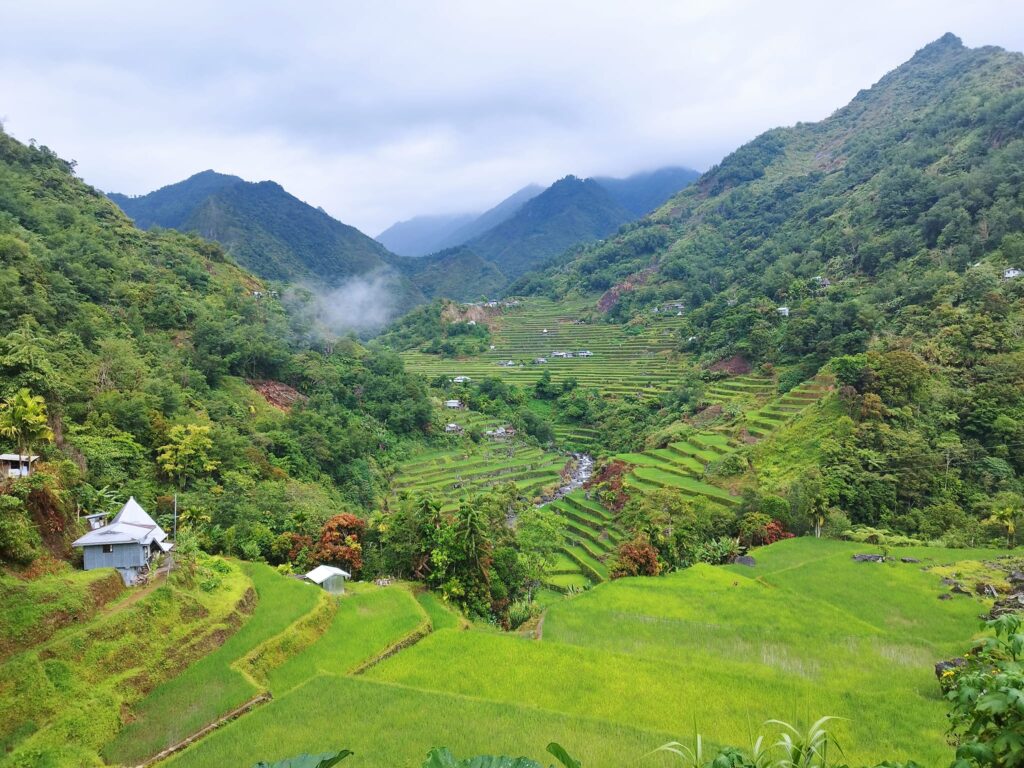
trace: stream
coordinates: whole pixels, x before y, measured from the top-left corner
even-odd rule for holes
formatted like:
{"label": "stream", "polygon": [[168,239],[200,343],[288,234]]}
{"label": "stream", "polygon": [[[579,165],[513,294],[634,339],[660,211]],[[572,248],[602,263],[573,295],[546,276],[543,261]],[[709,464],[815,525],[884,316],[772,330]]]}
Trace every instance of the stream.
{"label": "stream", "polygon": [[593,457],[585,453],[573,453],[576,463],[568,481],[564,484],[550,497],[545,497],[539,507],[562,498],[585,485],[593,475],[594,462]]}

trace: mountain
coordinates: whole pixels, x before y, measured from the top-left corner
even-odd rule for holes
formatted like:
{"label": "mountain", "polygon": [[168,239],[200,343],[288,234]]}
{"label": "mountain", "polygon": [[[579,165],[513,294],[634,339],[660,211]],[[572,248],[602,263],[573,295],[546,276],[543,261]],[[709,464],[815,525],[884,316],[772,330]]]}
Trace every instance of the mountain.
{"label": "mountain", "polygon": [[462,214],[422,216],[394,224],[375,238],[395,253],[405,256],[416,257],[459,246],[503,222],[516,213],[524,203],[544,190],[539,185],[530,185],[519,190],[482,214]]}
{"label": "mountain", "polygon": [[444,243],[450,240],[455,232],[477,219],[479,215],[471,213],[458,214],[418,216],[408,220],[396,222],[374,238],[395,254],[408,257],[418,257],[441,250],[445,247]]}
{"label": "mountain", "polygon": [[782,389],[835,387],[836,396],[748,453],[772,492],[794,499],[809,489],[845,523],[880,526],[929,540],[946,535],[966,546],[979,538],[995,507],[1024,504],[1024,277],[1024,87],[1024,55],[992,47],[968,49],[955,36],[946,34],[822,121],[771,130],[738,149],[650,217],[572,259],[510,287],[549,295],[592,295],[605,320],[645,327],[662,319],[665,304],[673,303],[677,350],[691,355],[705,369],[696,391],[732,374],[753,373],[719,389],[718,400],[695,398],[692,420],[715,423],[751,444],[786,423],[803,390],[786,400],[758,404],[743,422],[721,408],[737,395],[753,400],[757,380]]}
{"label": "mountain", "polygon": [[612,197],[618,203],[637,217],[650,213],[663,204],[674,195],[696,180],[700,175],[697,171],[683,167],[666,167],[651,171],[637,173],[622,179],[607,177],[594,177],[594,181],[601,185]]}
{"label": "mountain", "polygon": [[446,248],[464,244],[506,221],[514,215],[529,201],[544,191],[544,187],[537,185],[529,185],[517,191],[454,232],[441,244]]}
{"label": "mountain", "polygon": [[[222,244],[239,264],[264,278],[292,282],[305,281],[336,285],[351,277],[390,271],[388,250],[355,228],[344,224],[286,192],[279,184],[271,181],[252,183],[233,176],[204,171],[185,180],[139,197],[114,194],[109,195],[141,228],[148,229],[156,226],[196,233]],[[419,299],[414,288],[404,283],[398,286],[401,306],[409,307]]]}
{"label": "mountain", "polygon": [[467,246],[459,246],[423,257],[406,259],[399,264],[399,268],[428,299],[445,298],[461,301],[469,301],[498,294],[504,289],[509,281],[495,264],[482,258]]}
{"label": "mountain", "polygon": [[497,264],[503,273],[514,278],[561,254],[567,249],[580,243],[608,236],[635,217],[621,205],[595,180],[567,176],[527,202],[510,218],[466,243],[478,255]]}

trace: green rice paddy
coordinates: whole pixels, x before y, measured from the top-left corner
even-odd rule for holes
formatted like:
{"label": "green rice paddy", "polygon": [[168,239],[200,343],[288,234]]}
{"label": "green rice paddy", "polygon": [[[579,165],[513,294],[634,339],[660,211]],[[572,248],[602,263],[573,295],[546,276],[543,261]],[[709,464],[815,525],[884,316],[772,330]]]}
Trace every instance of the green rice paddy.
{"label": "green rice paddy", "polygon": [[[464,754],[488,752],[541,755],[546,741],[559,740],[592,768],[665,764],[642,755],[672,738],[688,739],[697,728],[711,742],[748,744],[769,717],[806,723],[824,714],[845,718],[835,726],[851,764],[910,757],[927,766],[948,762],[952,754],[944,739],[945,709],[931,668],[934,662],[964,650],[977,630],[982,601],[967,596],[939,602],[940,576],[926,568],[967,558],[992,557],[998,553],[920,548],[898,552],[921,559],[922,563],[853,563],[851,556],[865,545],[805,538],[785,541],[756,551],[757,566],[697,567],[661,578],[634,578],[599,584],[582,595],[549,604],[540,641],[478,629],[460,631],[440,601],[391,588],[345,598],[337,616],[350,616],[298,657],[274,701],[211,735],[167,763],[178,768],[212,765],[248,765],[305,751],[344,747],[356,749],[360,766],[413,766],[432,745],[447,745]],[[350,660],[373,650],[354,629],[359,622],[379,625],[378,645],[412,625],[425,608],[435,627],[433,634],[355,677],[344,673]],[[345,607],[369,596],[379,601],[367,613]]]}

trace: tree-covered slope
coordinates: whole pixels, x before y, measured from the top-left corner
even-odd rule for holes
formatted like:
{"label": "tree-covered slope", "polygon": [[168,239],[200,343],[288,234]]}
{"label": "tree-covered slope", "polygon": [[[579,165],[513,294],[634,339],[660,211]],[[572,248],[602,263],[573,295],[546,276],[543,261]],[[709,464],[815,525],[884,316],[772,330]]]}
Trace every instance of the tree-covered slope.
{"label": "tree-covered slope", "polygon": [[[264,278],[290,282],[305,281],[335,285],[349,278],[389,270],[390,254],[384,246],[352,227],[344,224],[293,196],[276,183],[268,181],[253,183],[207,170],[184,181],[134,199],[112,194],[112,198],[143,228],[158,226],[196,233],[222,244],[239,264]],[[407,309],[420,298],[415,289],[406,283],[400,285],[399,305]]]}
{"label": "tree-covered slope", "polygon": [[931,537],[955,530],[976,541],[979,522],[1005,506],[1020,508],[1024,457],[1024,280],[1005,270],[1024,267],[1024,56],[992,47],[969,49],[951,34],[931,44],[824,121],[769,131],[735,152],[652,215],[559,267],[518,286],[548,292],[604,292],[599,305],[613,321],[649,317],[666,302],[684,303],[677,345],[708,364],[737,355],[779,377],[783,390],[811,377],[825,364],[835,376],[840,402],[820,424],[804,425],[814,444],[794,444],[802,435],[785,430],[760,450],[765,465],[797,462],[794,487],[815,477],[823,501],[860,522],[887,525]]}
{"label": "tree-covered slope", "polygon": [[495,264],[482,258],[467,247],[456,247],[420,258],[404,260],[398,263],[399,267],[427,298],[446,298],[465,301],[496,295],[504,289],[508,281]]}
{"label": "tree-covered slope", "polygon": [[605,237],[633,218],[629,211],[614,200],[608,192],[595,181],[568,176],[524,204],[512,217],[469,242],[469,247],[484,258],[495,263],[507,275],[514,278],[534,268],[579,243]]}
{"label": "tree-covered slope", "polygon": [[628,210],[637,218],[653,211],[674,195],[696,180],[700,175],[696,170],[683,167],[666,167],[651,171],[637,173],[625,178],[593,177],[617,202]]}
{"label": "tree-covered slope", "polygon": [[[0,531],[0,561],[35,557],[44,542],[18,519],[47,523],[43,535],[56,552],[76,533],[75,507],[111,506],[96,489],[108,488],[118,502],[132,494],[159,519],[166,521],[173,492],[193,529],[211,550],[272,558],[271,545],[281,534],[316,534],[323,519],[351,505],[369,506],[384,487],[383,470],[391,451],[405,439],[418,439],[431,429],[432,412],[423,387],[405,374],[398,357],[370,352],[351,341],[329,342],[311,335],[307,316],[270,296],[264,284],[228,259],[219,245],[171,230],[142,232],[104,196],[72,176],[70,166],[45,147],[29,148],[0,132],[0,401],[24,387],[45,398],[56,443],[32,446],[44,459],[36,476],[0,488],[4,525]],[[291,394],[290,404],[264,398],[257,389],[267,379]],[[1,439],[0,450],[14,449],[13,442]]]}

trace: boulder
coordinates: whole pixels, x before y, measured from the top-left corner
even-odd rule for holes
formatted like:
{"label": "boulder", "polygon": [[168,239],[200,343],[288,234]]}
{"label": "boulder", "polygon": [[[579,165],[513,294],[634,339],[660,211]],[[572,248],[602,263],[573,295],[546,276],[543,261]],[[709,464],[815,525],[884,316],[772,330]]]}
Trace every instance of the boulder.
{"label": "boulder", "polygon": [[939,595],[938,594],[938,599],[941,600],[950,600],[953,598],[952,594],[948,593],[943,593]]}
{"label": "boulder", "polygon": [[998,593],[994,585],[983,582],[978,582],[975,587],[975,591],[977,595],[982,596],[996,598]]}
{"label": "boulder", "polygon": [[884,556],[879,554],[853,554],[852,559],[857,562],[876,562],[881,563],[885,561]]}
{"label": "boulder", "polygon": [[752,567],[756,566],[756,560],[752,556],[746,555],[743,555],[735,557],[733,562],[736,564]]}
{"label": "boulder", "polygon": [[957,657],[952,659],[938,662],[934,666],[935,676],[941,680],[943,673],[949,670],[954,670],[965,665],[967,661],[962,657]]}
{"label": "boulder", "polygon": [[916,558],[910,557],[900,557],[901,562],[911,564],[915,563],[919,563],[922,561]]}

